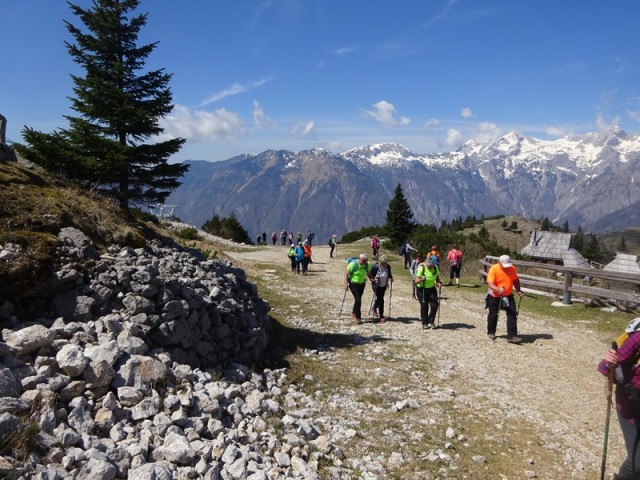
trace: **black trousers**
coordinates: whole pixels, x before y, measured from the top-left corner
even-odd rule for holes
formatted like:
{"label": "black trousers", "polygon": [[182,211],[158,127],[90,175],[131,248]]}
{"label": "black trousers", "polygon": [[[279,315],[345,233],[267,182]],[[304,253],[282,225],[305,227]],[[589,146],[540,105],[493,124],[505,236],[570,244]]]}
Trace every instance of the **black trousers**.
{"label": "black trousers", "polygon": [[349,288],[354,298],[354,302],[352,312],[358,320],[362,318],[361,308],[362,298],[364,293],[366,281],[360,284],[356,283],[349,282]]}
{"label": "black trousers", "polygon": [[[507,321],[507,337],[509,338],[517,336],[517,324],[516,305],[513,294],[509,295],[510,296],[497,298],[490,295],[487,298],[488,313],[487,318],[487,333],[495,335],[497,327],[499,312],[501,308],[506,311]],[[508,301],[508,306],[502,305],[501,307],[501,302]]]}
{"label": "black trousers", "polygon": [[386,293],[387,288],[386,284],[383,288],[377,285],[373,284],[372,285],[374,297],[374,301],[373,308],[377,310],[379,316],[384,318],[384,310],[385,302],[384,298]]}
{"label": "black trousers", "polygon": [[438,292],[435,286],[434,287],[428,288],[416,287],[417,294],[420,305],[420,315],[423,325],[430,324],[434,324],[438,308]]}

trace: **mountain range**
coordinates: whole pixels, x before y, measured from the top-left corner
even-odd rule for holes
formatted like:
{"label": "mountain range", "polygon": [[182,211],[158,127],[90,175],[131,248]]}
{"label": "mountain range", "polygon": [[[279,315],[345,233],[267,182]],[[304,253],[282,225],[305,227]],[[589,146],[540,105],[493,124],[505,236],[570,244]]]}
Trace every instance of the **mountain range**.
{"label": "mountain range", "polygon": [[443,221],[473,215],[477,217],[505,214],[534,219],[549,218],[556,226],[568,221],[571,231],[581,227],[585,232],[600,233],[623,230],[640,224],[640,188],[634,186],[636,175],[640,180],[640,134],[630,135],[617,128],[604,133],[593,133],[554,140],[541,140],[511,132],[490,143],[468,142],[454,152],[418,155],[399,144],[389,143],[365,146],[338,153],[317,149],[300,151],[270,150],[257,154],[244,154],[220,162],[189,161],[190,169],[182,179],[182,184],[165,202],[177,205],[175,213],[182,221],[199,226],[216,215],[227,217],[233,213],[252,238],[264,231],[269,235],[274,231],[315,232],[321,239],[337,232],[339,237],[344,233],[367,226],[384,224],[388,205],[396,186],[400,183],[417,222],[439,225]]}

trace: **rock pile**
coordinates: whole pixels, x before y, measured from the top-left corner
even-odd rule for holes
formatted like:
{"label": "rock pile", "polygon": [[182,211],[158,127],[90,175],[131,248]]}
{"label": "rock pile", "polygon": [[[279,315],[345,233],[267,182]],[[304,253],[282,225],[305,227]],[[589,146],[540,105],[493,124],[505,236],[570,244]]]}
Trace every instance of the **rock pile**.
{"label": "rock pile", "polygon": [[[60,262],[45,288],[27,303],[0,302],[0,320],[5,324],[0,345],[0,437],[1,441],[0,474],[10,472],[18,478],[52,479],[147,479],[194,478],[217,479],[317,478],[318,462],[329,462],[338,478],[343,470],[340,451],[311,419],[313,401],[291,386],[286,387],[284,370],[255,373],[245,366],[259,364],[267,344],[269,305],[258,297],[256,286],[246,280],[244,272],[224,262],[201,259],[176,246],[154,241],[145,249],[111,247],[101,257],[81,231],[65,228],[61,233]],[[21,253],[15,244],[0,247],[0,261],[7,261]],[[294,410],[286,414],[283,404]]]}

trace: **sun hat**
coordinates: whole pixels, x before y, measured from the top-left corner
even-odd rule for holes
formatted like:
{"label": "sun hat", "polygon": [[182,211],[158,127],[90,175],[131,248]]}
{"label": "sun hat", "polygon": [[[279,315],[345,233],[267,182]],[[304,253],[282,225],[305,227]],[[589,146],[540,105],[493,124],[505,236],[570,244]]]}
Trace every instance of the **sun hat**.
{"label": "sun hat", "polygon": [[507,255],[503,255],[499,257],[499,260],[503,267],[506,268],[512,267],[512,263],[510,257]]}

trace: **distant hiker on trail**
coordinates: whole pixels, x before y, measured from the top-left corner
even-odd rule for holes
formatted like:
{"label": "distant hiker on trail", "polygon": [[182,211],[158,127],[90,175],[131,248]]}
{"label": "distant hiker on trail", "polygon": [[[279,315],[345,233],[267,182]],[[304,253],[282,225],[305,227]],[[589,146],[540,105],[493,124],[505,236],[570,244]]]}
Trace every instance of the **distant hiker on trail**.
{"label": "distant hiker on trail", "polygon": [[312,261],[312,251],[310,243],[307,239],[303,244],[303,250],[302,271],[303,275],[306,275],[308,271],[308,265],[313,262]]}
{"label": "distant hiker on trail", "polygon": [[301,266],[303,261],[304,255],[304,251],[303,247],[302,242],[299,242],[295,247],[295,259],[296,263],[295,267],[296,269],[296,273],[299,274],[301,273]]}
{"label": "distant hiker on trail", "polygon": [[307,241],[308,241],[310,246],[312,246],[313,240],[315,236],[315,234],[309,230],[307,236]]}
{"label": "distant hiker on trail", "polygon": [[286,245],[287,235],[287,234],[286,230],[283,229],[280,233],[280,235],[281,245],[284,246]]}
{"label": "distant hiker on trail", "polygon": [[381,323],[385,322],[384,309],[385,304],[384,299],[387,288],[393,281],[393,276],[391,270],[391,266],[388,264],[386,255],[382,255],[378,263],[375,264],[370,270],[368,275],[371,282],[374,295],[374,302],[371,313],[374,318],[379,316],[379,319]]}
{"label": "distant hiker on trail", "polygon": [[457,248],[456,244],[452,244],[451,250],[447,253],[447,259],[449,263],[450,269],[450,278],[449,285],[453,285],[452,284],[455,277],[456,287],[459,287],[460,272],[461,272],[463,253]]}
{"label": "distant hiker on trail", "polygon": [[612,478],[619,480],[640,480],[640,449],[638,445],[640,441],[640,336],[640,316],[631,321],[617,341],[618,350],[612,348],[607,351],[598,366],[598,371],[607,377],[611,373],[611,369],[615,369],[614,376],[616,386],[615,399],[618,418],[627,450],[627,458],[620,467],[617,475]]}
{"label": "distant hiker on trail", "polygon": [[411,251],[413,251],[417,252],[417,250],[411,246],[411,245],[408,241],[404,243],[403,243],[400,248],[400,255],[404,257],[404,269],[408,269],[411,263]]}
{"label": "distant hiker on trail", "polygon": [[271,237],[273,246],[276,246],[277,240],[277,235],[275,231],[274,230]]}
{"label": "distant hiker on trail", "polygon": [[354,303],[352,309],[352,319],[357,325],[362,323],[361,305],[362,299],[369,271],[368,258],[365,253],[361,253],[358,259],[348,263],[344,278],[345,290],[349,289],[354,297]]}
{"label": "distant hiker on trail", "polygon": [[331,238],[329,239],[328,244],[330,248],[330,258],[333,258],[333,253],[336,247],[336,234],[333,234]]}
{"label": "distant hiker on trail", "polygon": [[262,237],[259,233],[256,238],[256,245],[260,245],[261,243]]}
{"label": "distant hiker on trail", "polygon": [[441,256],[439,252],[437,250],[437,246],[433,245],[431,248],[430,252],[428,253],[427,257],[431,259],[436,267],[440,268],[440,262]]}
{"label": "distant hiker on trail", "polygon": [[297,237],[297,243],[301,243],[303,238],[302,233],[300,232],[298,232]]}
{"label": "distant hiker on trail", "polygon": [[265,231],[263,231],[262,236],[262,240],[265,246],[267,243],[267,235]]}
{"label": "distant hiker on trail", "polygon": [[288,240],[289,244],[294,243],[294,238],[293,233],[294,232],[290,231],[288,236]]}
{"label": "distant hiker on trail", "polygon": [[288,252],[288,258],[290,259],[291,265],[291,271],[294,272],[296,271],[296,252],[295,245],[291,244],[289,249]]}
{"label": "distant hiker on trail", "polygon": [[380,242],[377,236],[375,234],[371,240],[371,246],[373,254],[373,258],[377,260],[378,258],[378,253],[380,245]]}
{"label": "distant hiker on trail", "polygon": [[435,321],[438,308],[438,292],[437,288],[441,287],[440,272],[438,268],[434,263],[431,258],[426,258],[424,262],[419,265],[416,272],[416,276],[414,281],[417,287],[417,295],[420,302],[420,316],[423,329],[427,329],[436,328]]}
{"label": "distant hiker on trail", "polygon": [[517,336],[517,314],[513,291],[514,287],[521,298],[524,294],[521,289],[518,275],[508,255],[503,255],[499,257],[499,262],[493,265],[489,270],[486,280],[487,285],[489,289],[489,293],[486,298],[488,311],[487,320],[487,334],[489,339],[495,340],[498,320],[499,310],[504,308],[507,318],[507,341],[510,343],[519,343],[523,340]]}

